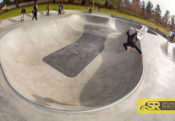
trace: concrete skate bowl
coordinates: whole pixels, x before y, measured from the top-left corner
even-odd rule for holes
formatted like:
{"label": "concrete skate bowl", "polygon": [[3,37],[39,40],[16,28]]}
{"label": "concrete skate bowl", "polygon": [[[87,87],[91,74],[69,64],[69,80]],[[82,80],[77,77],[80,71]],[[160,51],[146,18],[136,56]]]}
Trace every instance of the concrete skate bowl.
{"label": "concrete skate bowl", "polygon": [[[137,51],[134,49],[128,52],[124,49],[123,44],[127,39],[126,32],[130,26],[139,27],[139,26],[123,20],[97,16],[87,15],[69,15],[71,16],[38,22],[29,22],[9,32],[1,38],[0,56],[2,69],[9,85],[15,93],[26,101],[36,106],[49,110],[59,112],[83,112],[101,109],[117,102],[125,98],[135,90],[141,80],[143,68],[142,59]],[[139,41],[137,46],[140,47]]]}

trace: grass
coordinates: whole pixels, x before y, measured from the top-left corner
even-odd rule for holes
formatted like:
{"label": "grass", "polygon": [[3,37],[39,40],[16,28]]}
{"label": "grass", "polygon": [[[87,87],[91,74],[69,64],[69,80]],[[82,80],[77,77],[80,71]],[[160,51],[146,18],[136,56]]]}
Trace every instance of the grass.
{"label": "grass", "polygon": [[[114,10],[105,9],[101,9],[101,12],[111,14],[120,16],[124,17],[140,22],[152,27],[156,29],[158,29],[164,33],[167,34],[168,32],[165,28],[158,26],[151,22],[141,18],[133,16],[134,15],[130,15],[120,11]],[[4,20],[12,17],[20,15],[21,11],[21,8],[18,8],[11,10],[4,13],[0,15],[0,20]],[[88,8],[84,6],[70,5],[64,5],[64,9],[67,10],[78,10],[87,11],[88,9]],[[48,5],[39,5],[38,11],[46,11],[46,6]],[[24,7],[26,8],[26,13],[31,13],[33,9],[33,6]],[[56,9],[58,9],[58,4],[51,4],[51,10]],[[93,11],[98,11],[98,8],[94,8]]]}

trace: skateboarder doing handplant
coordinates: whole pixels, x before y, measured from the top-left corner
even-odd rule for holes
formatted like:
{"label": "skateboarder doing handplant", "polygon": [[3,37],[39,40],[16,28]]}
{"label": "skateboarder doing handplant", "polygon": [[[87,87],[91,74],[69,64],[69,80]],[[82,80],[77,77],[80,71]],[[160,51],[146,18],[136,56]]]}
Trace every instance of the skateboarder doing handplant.
{"label": "skateboarder doing handplant", "polygon": [[127,31],[128,38],[126,43],[125,43],[122,45],[126,48],[125,49],[129,51],[131,48],[135,48],[139,53],[142,57],[142,53],[140,49],[136,46],[136,42],[139,40],[142,40],[143,38],[143,34],[147,32],[148,28],[145,26],[141,26],[143,27],[139,30],[135,28],[130,28],[129,31]]}

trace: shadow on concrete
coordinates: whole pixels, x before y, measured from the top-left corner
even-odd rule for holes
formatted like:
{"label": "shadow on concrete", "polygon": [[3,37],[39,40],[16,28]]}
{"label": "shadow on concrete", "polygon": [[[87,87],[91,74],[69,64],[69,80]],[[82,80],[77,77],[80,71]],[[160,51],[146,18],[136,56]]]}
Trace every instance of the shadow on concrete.
{"label": "shadow on concrete", "polygon": [[166,42],[161,44],[160,47],[163,53],[167,56],[168,56],[168,48],[167,50],[168,45],[168,41]]}
{"label": "shadow on concrete", "polygon": [[20,22],[22,22],[11,18],[10,19],[6,19],[9,21],[15,23]]}
{"label": "shadow on concrete", "polygon": [[172,58],[175,63],[175,46],[173,49],[173,58]]}
{"label": "shadow on concrete", "polygon": [[[115,31],[109,28],[96,25],[85,25],[84,33],[80,39],[74,43],[55,52],[43,58],[44,62],[45,62],[54,68],[61,72],[67,76],[71,77],[75,77],[100,53],[102,57],[102,63],[100,68],[96,72],[93,76],[84,87],[81,93],[80,98],[81,105],[88,107],[99,107],[110,104],[120,99],[130,93],[136,86],[140,81],[142,74],[143,68],[142,59],[139,54],[135,49],[131,49],[128,53],[122,45],[127,41],[127,37],[126,32],[130,26],[135,27],[139,27],[138,25],[129,23],[122,23],[122,21],[116,21],[116,26],[117,30]],[[109,38],[107,38],[110,33],[116,34],[116,36]],[[139,40],[136,45],[140,48]],[[106,40],[108,41],[106,44]]]}
{"label": "shadow on concrete", "polygon": [[39,95],[32,94],[33,98],[35,99],[34,102],[34,103],[39,104],[43,106],[50,106],[50,104],[54,104],[63,105],[73,106],[72,105],[59,102],[54,100],[50,98],[38,96]]}
{"label": "shadow on concrete", "polygon": [[[99,107],[110,104],[120,99],[132,91],[136,86],[139,82],[141,78],[143,69],[142,60],[142,59],[136,50],[132,49],[131,51],[127,53],[122,45],[123,45],[124,41],[122,40],[126,40],[126,36],[127,35],[123,34],[121,36],[115,39],[109,40],[112,42],[107,45],[106,46],[103,52],[101,53],[102,57],[102,65],[94,75],[88,82],[85,86],[81,93],[80,97],[80,101],[83,106],[92,107]],[[108,48],[113,48],[112,50],[108,51],[107,47]],[[139,47],[139,45],[141,44],[137,43]]]}

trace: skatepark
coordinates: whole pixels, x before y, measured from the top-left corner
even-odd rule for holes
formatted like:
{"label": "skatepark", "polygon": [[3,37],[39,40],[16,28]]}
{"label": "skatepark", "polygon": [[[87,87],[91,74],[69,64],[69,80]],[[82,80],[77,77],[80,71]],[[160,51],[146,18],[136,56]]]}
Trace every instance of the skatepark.
{"label": "skatepark", "polygon": [[145,119],[152,121],[158,120],[162,121],[168,118],[171,121],[175,117],[171,115],[153,115],[149,116],[137,114],[137,98],[172,98],[174,95],[174,81],[175,77],[173,76],[175,68],[174,61],[175,63],[175,45],[172,43],[168,43],[166,39],[157,33],[151,30],[146,33],[143,40],[136,43],[143,53],[143,58],[134,48],[127,52],[122,45],[127,39],[126,31],[131,27],[140,28],[139,24],[106,14],[98,13],[94,13],[90,15],[86,12],[78,11],[66,11],[66,14],[59,16],[52,10],[52,15],[48,17],[44,12],[39,13],[39,21],[31,21],[31,14],[28,15],[25,22],[19,22],[20,16],[5,20],[0,23],[1,27],[0,38],[0,60],[1,64],[0,103],[1,107],[0,112],[10,114],[10,116],[3,116],[5,120],[29,120],[30,116],[34,120],[57,120],[58,116],[62,120],[114,120],[116,121],[132,119],[134,121]]}

